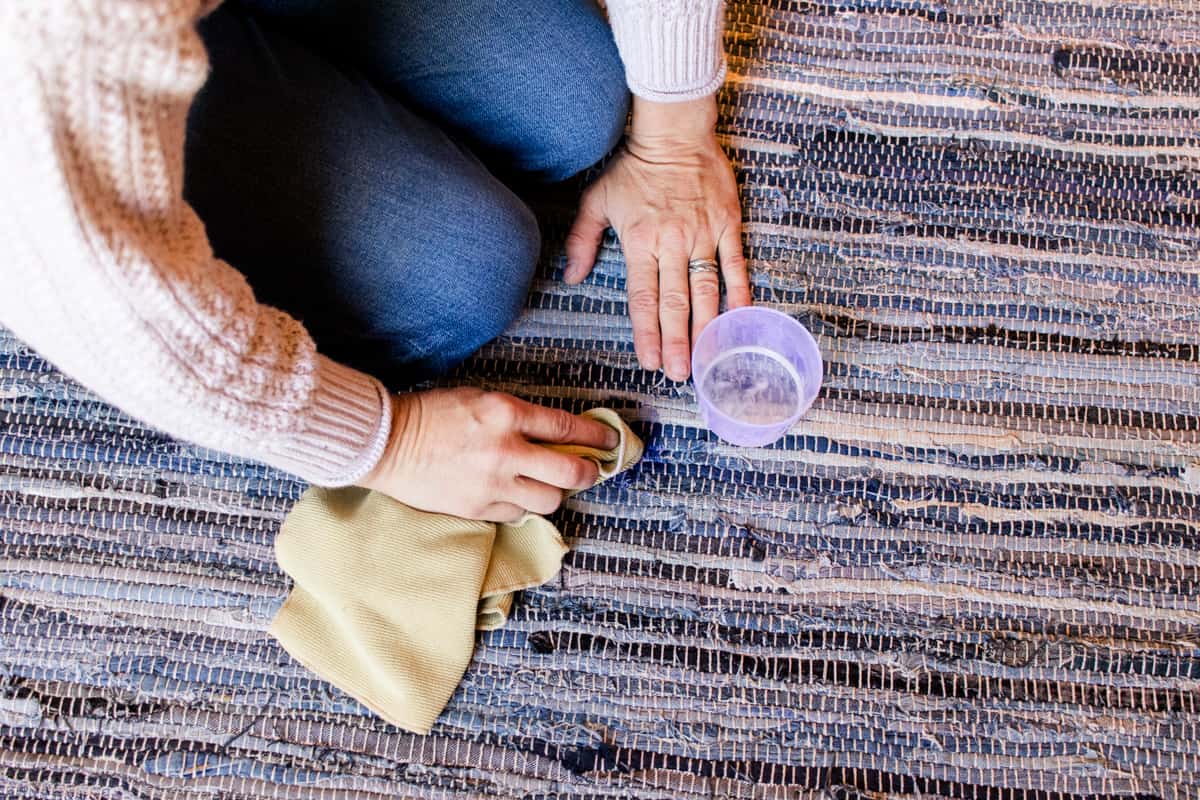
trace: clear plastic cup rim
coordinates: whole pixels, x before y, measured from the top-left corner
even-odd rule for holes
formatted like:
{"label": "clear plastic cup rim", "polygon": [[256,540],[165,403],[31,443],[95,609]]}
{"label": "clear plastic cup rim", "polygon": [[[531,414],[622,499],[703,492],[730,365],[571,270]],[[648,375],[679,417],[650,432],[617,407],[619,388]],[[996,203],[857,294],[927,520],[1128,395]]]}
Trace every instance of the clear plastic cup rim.
{"label": "clear plastic cup rim", "polygon": [[[769,350],[772,356],[786,367],[795,382],[800,401],[796,412],[788,418],[773,423],[752,423],[727,414],[705,398],[709,414],[747,430],[765,433],[781,429],[785,432],[805,414],[815,400],[817,391],[805,400],[801,391],[804,387],[798,371],[785,356],[762,344],[763,349]],[[722,313],[718,318],[749,314],[775,316],[808,345],[816,356],[819,372],[823,371],[823,362],[816,340],[804,325],[789,315],[775,309],[759,306],[745,306]],[[715,336],[715,319],[701,333],[693,349],[692,362],[693,381],[698,400],[704,397],[703,377],[697,373],[696,353],[707,336]]]}

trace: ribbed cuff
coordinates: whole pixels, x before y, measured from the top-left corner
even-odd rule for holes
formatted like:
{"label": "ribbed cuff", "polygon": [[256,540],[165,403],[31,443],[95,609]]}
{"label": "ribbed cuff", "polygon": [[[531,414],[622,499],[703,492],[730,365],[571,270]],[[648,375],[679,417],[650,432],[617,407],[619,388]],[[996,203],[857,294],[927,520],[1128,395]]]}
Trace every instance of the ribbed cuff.
{"label": "ribbed cuff", "polygon": [[331,487],[352,485],[363,477],[378,463],[386,446],[391,427],[392,407],[388,393],[378,380],[318,354],[317,387],[302,430],[273,449],[271,463],[318,485]]}
{"label": "ribbed cuff", "polygon": [[722,43],[724,3],[720,0],[704,0],[687,4],[643,2],[635,0],[610,0],[608,5],[609,19],[626,71],[626,81],[632,93],[649,100],[659,102],[679,102],[706,96],[715,92],[724,81],[726,70]]}

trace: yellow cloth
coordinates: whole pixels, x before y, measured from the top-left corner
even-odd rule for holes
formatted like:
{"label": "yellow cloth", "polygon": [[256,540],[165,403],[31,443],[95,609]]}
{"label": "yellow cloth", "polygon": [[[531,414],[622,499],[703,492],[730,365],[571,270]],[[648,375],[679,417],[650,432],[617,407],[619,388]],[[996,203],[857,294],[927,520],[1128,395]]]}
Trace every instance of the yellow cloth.
{"label": "yellow cloth", "polygon": [[[543,517],[530,514],[514,524],[495,524],[416,510],[379,493],[357,488],[332,489],[310,488],[287,515],[275,544],[278,562],[295,583],[269,630],[298,662],[350,694],[392,724],[417,733],[427,733],[457,687],[473,653],[474,631],[498,628],[507,620],[514,591],[542,584],[557,574],[567,548],[555,527]],[[600,468],[598,483],[629,467],[641,457],[643,445],[614,411],[596,408],[584,414],[617,429],[621,441],[611,452],[576,446],[548,445],[554,449],[592,459]]]}

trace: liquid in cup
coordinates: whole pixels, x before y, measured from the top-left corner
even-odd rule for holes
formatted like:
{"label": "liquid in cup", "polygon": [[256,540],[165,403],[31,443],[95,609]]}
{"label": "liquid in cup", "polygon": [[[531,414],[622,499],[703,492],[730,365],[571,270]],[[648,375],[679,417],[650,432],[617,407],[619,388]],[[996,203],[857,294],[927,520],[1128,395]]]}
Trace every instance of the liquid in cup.
{"label": "liquid in cup", "polygon": [[746,446],[760,446],[774,441],[784,434],[811,405],[820,387],[822,371],[820,353],[812,336],[800,323],[783,313],[762,307],[745,307],[722,314],[706,327],[697,341],[693,354],[693,379],[703,419],[710,430],[729,443]]}

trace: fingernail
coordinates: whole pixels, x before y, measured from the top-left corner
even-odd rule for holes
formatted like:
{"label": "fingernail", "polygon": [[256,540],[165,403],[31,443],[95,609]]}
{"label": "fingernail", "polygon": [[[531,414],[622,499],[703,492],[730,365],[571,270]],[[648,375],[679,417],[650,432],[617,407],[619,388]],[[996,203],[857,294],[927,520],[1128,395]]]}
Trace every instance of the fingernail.
{"label": "fingernail", "polygon": [[689,370],[689,366],[687,360],[682,358],[673,358],[670,363],[670,372],[674,380],[682,380],[686,379]]}
{"label": "fingernail", "polygon": [[609,430],[605,437],[605,447],[610,450],[616,448],[620,442],[620,438],[617,432],[613,430]]}

